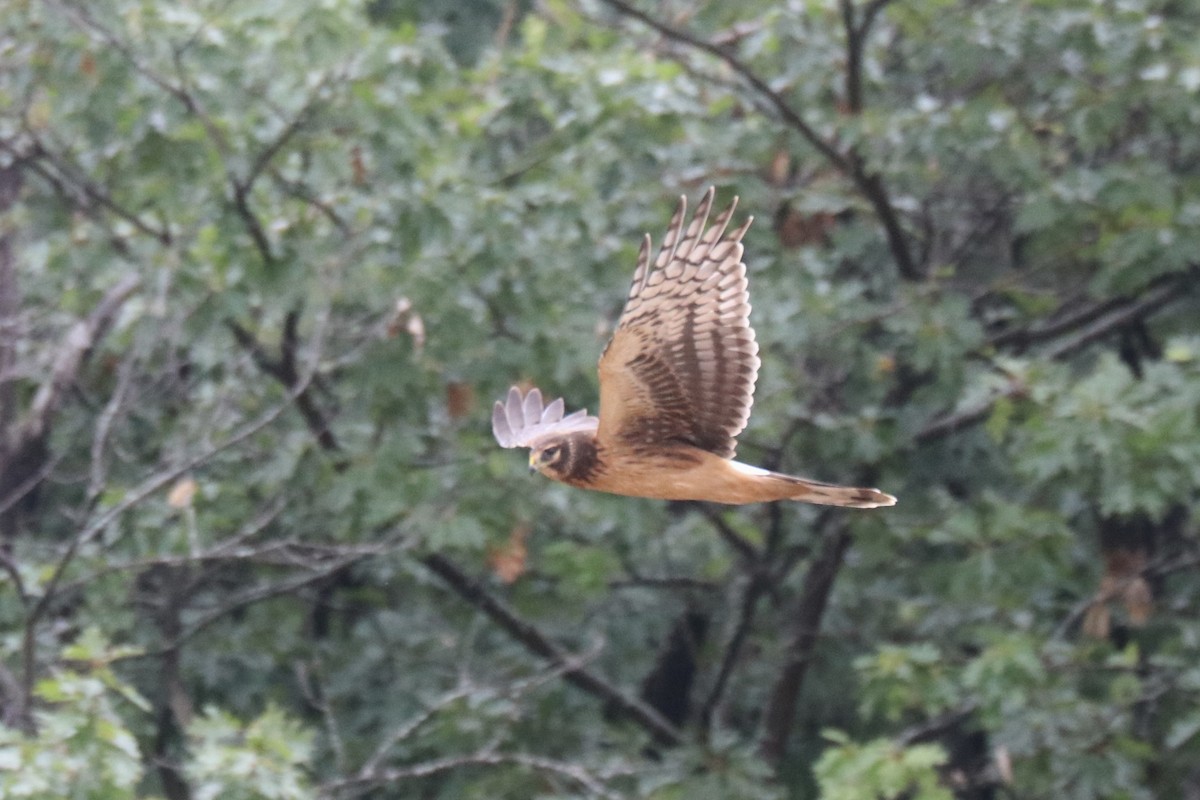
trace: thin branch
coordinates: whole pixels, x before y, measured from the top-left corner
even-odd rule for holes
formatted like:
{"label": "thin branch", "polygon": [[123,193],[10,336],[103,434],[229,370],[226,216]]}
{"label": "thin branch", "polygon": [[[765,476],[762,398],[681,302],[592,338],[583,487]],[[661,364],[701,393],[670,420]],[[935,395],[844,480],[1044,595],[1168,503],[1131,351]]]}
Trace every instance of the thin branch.
{"label": "thin branch", "polygon": [[851,165],[845,156],[816,132],[785,99],[736,56],[725,48],[699,38],[655,18],[621,0],[602,0],[621,14],[637,20],[669,39],[683,43],[714,56],[726,64],[770,103],[777,113],[813,147],[840,170],[849,175]]}
{"label": "thin branch", "polygon": [[725,690],[749,633],[752,628],[760,599],[766,592],[768,584],[764,577],[751,574],[748,579],[742,593],[737,616],[733,631],[725,645],[721,662],[717,675],[701,709],[700,720],[701,730],[710,731],[715,710],[723,698]]}
{"label": "thin branch", "polygon": [[778,764],[783,756],[794,725],[796,705],[818,638],[825,609],[835,581],[852,538],[843,522],[838,529],[824,536],[820,549],[810,565],[804,580],[804,588],[795,609],[789,616],[792,621],[790,640],[786,649],[784,662],[770,691],[764,710],[763,732],[760,741],[760,752],[769,763]]}
{"label": "thin branch", "polygon": [[[0,517],[15,507],[17,503],[36,489],[53,471],[62,457],[57,455],[55,457],[45,459],[34,472],[30,474],[19,484],[9,490],[7,494],[0,496]],[[21,454],[17,451],[3,454],[18,464],[21,460]],[[8,462],[0,466],[7,467]]]}
{"label": "thin branch", "polygon": [[[1045,352],[1046,358],[1060,360],[1072,355],[1093,342],[1132,322],[1152,316],[1179,299],[1187,297],[1195,290],[1195,277],[1200,274],[1200,266],[1193,265],[1188,271],[1178,276],[1176,280],[1156,285],[1139,298],[1114,306],[1105,303],[1107,311],[1097,316],[1090,316],[1091,320],[1081,331],[1048,347]],[[1021,396],[1027,388],[1015,381],[986,399],[960,410],[939,417],[929,422],[914,435],[914,443],[921,444],[936,440],[982,421],[990,415],[997,401]],[[1057,332],[1066,332],[1067,328],[1057,328]]]}
{"label": "thin branch", "polygon": [[470,767],[512,765],[520,766],[570,779],[595,797],[618,800],[621,796],[610,789],[598,778],[578,765],[545,757],[522,753],[496,753],[493,748],[485,747],[476,753],[435,759],[403,767],[381,770],[366,776],[356,776],[328,782],[321,787],[323,793],[339,795],[348,791],[361,792],[382,785],[429,777]]}
{"label": "thin branch", "polygon": [[320,683],[323,666],[319,656],[314,656],[314,668],[310,668],[304,661],[296,661],[295,668],[297,683],[306,702],[321,715],[334,755],[335,767],[339,773],[345,772],[346,758],[344,742],[326,690]]}
{"label": "thin branch", "polygon": [[446,693],[414,716],[398,726],[382,740],[358,772],[358,777],[363,780],[370,780],[371,776],[379,773],[382,761],[395,746],[416,734],[418,730],[441,711],[478,691],[477,687],[469,686]]}
{"label": "thin branch", "polygon": [[133,653],[116,660],[137,660],[157,657],[180,648],[212,625],[231,613],[273,598],[293,593],[302,588],[321,581],[338,572],[368,557],[371,553],[354,553],[321,566],[321,568],[288,580],[260,585],[236,594],[227,602],[195,618],[177,637],[154,649]]}
{"label": "thin branch", "polygon": [[1059,359],[1070,355],[1111,332],[1132,322],[1153,314],[1170,303],[1189,293],[1195,286],[1187,286],[1188,278],[1194,279],[1200,272],[1193,268],[1189,275],[1183,280],[1169,282],[1149,291],[1141,298],[1106,314],[1085,327],[1076,335],[1055,344],[1047,350],[1048,358]]}
{"label": "thin branch", "polygon": [[113,423],[128,395],[133,382],[134,368],[138,361],[137,353],[131,351],[123,360],[118,371],[117,384],[97,419],[94,433],[92,438],[90,474],[86,505],[90,506],[103,491],[107,480],[107,473],[104,456]]}
{"label": "thin branch", "polygon": [[[659,20],[621,0],[602,0],[621,14],[639,21],[666,37],[716,57],[725,63],[773,107],[778,115],[807,142],[853,183],[869,203],[884,229],[885,237],[899,273],[907,280],[920,280],[923,276],[913,258],[910,246],[882,178],[877,172],[869,172],[860,154],[854,149],[844,153],[820,135],[781,94],[777,92],[735,55],[726,49]],[[855,36],[865,37],[867,25],[873,20],[879,9],[874,7]]]}
{"label": "thin branch", "polygon": [[[13,244],[17,231],[5,221],[4,227],[0,232],[0,460],[6,460],[11,426],[15,428],[16,402],[14,388],[9,376],[16,362],[18,335],[18,312],[21,306],[19,282]],[[17,202],[23,183],[23,174],[18,162],[0,168],[0,215],[7,214]]]}
{"label": "thin branch", "polygon": [[1052,639],[1065,639],[1081,622],[1090,608],[1098,602],[1102,602],[1117,596],[1131,583],[1136,580],[1153,577],[1160,577],[1181,571],[1193,569],[1200,565],[1200,550],[1191,550],[1175,556],[1157,559],[1146,564],[1140,570],[1119,580],[1103,594],[1094,594],[1078,602],[1057,626],[1051,636]]}
{"label": "thin branch", "polygon": [[29,418],[24,421],[18,434],[18,441],[38,439],[47,431],[67,389],[74,382],[81,367],[96,344],[104,335],[125,303],[142,282],[139,275],[129,274],[108,290],[86,319],[78,322],[67,333],[51,368],[49,376],[36,393],[32,402]]}
{"label": "thin branch", "polygon": [[261,222],[249,205],[249,196],[250,186],[234,176],[230,176],[234,209],[250,237],[263,263],[268,266],[273,265],[276,260],[271,250],[269,239]]}
{"label": "thin branch", "polygon": [[714,592],[719,588],[719,584],[715,581],[686,576],[668,576],[660,577],[650,576],[632,575],[628,578],[615,579],[608,582],[608,587],[615,590],[630,589],[644,589],[689,592],[701,592],[710,593]]}
{"label": "thin branch", "polygon": [[279,169],[269,166],[267,173],[279,188],[287,194],[313,207],[330,221],[342,236],[349,238],[354,234],[353,229],[330,203],[318,197],[315,191],[301,181],[288,178],[283,175]]}
{"label": "thin branch", "polygon": [[862,110],[862,84],[861,75],[862,47],[865,32],[856,26],[853,0],[840,0],[839,6],[846,40],[845,99],[846,106],[850,113],[859,114]]}
{"label": "thin branch", "polygon": [[[225,324],[231,330],[237,343],[248,352],[259,369],[276,380],[287,389],[293,388],[299,379],[296,367],[296,355],[298,351],[298,312],[292,310],[286,315],[278,359],[272,358],[253,334],[233,319],[226,319]],[[296,406],[310,431],[324,450],[331,452],[341,451],[341,446],[326,417],[307,388],[296,396]]]}
{"label": "thin branch", "polygon": [[939,417],[929,422],[914,435],[914,443],[924,444],[937,440],[982,421],[990,415],[995,404],[999,399],[1016,397],[1022,389],[1014,385],[966,408]]}
{"label": "thin branch", "polygon": [[681,734],[656,711],[619,689],[600,676],[578,664],[577,660],[533,625],[520,617],[504,603],[489,594],[479,582],[466,575],[461,569],[442,554],[432,553],[421,557],[421,563],[448,584],[458,595],[484,613],[502,629],[531,652],[563,668],[564,679],[602,700],[663,742],[676,744],[681,741]]}
{"label": "thin branch", "polygon": [[730,526],[724,518],[722,509],[706,503],[697,504],[702,514],[710,521],[723,541],[747,563],[758,563],[760,556],[758,548]]}
{"label": "thin branch", "polygon": [[[163,470],[151,476],[125,495],[117,504],[95,517],[78,531],[59,560],[45,585],[41,596],[26,618],[22,647],[24,699],[28,703],[34,680],[36,653],[36,628],[54,600],[67,569],[81,548],[96,538],[120,517],[184,475],[196,469],[222,452],[238,445],[257,434],[277,420],[291,405],[291,397],[286,401],[270,410],[220,443],[209,447],[175,467]],[[292,392],[304,390],[305,383]]]}
{"label": "thin branch", "polygon": [[7,141],[0,139],[0,149],[11,155],[45,180],[61,195],[68,198],[74,206],[94,218],[98,216],[93,206],[100,206],[126,222],[143,234],[151,237],[164,246],[171,246],[173,239],[169,227],[157,227],[143,220],[140,215],[122,205],[111,194],[89,178],[78,168],[69,162],[65,155],[57,154],[37,138],[33,136],[33,148],[28,152],[21,151]]}

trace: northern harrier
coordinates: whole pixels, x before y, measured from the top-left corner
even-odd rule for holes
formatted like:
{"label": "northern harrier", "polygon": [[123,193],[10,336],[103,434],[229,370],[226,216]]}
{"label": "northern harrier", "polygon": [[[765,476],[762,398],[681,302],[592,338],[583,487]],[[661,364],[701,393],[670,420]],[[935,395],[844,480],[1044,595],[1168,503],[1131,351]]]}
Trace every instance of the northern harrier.
{"label": "northern harrier", "polygon": [[792,499],[827,505],[867,508],[894,505],[895,498],[876,489],[844,487],[773,472],[733,461],[737,437],[748,421],[760,359],[750,320],[742,240],[753,219],[725,234],[738,198],[705,229],[715,192],[710,187],[685,232],[683,224],[687,201],[682,196],[657,257],[651,263],[651,237],[644,237],[625,309],[599,362],[600,408],[598,419],[581,410],[565,416],[561,397],[545,407],[536,387],[523,396],[516,386],[493,409],[493,431],[502,448],[531,447],[529,465],[548,477],[573,486],[624,495],[677,500],[702,500],[731,504]]}

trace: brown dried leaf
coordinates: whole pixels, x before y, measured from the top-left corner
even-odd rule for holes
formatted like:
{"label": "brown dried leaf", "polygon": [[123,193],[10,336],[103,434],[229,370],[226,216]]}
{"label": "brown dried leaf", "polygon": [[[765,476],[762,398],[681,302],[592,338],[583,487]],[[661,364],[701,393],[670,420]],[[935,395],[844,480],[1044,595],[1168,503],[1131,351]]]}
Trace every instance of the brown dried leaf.
{"label": "brown dried leaf", "polygon": [[1106,603],[1100,602],[1094,602],[1087,610],[1082,623],[1082,630],[1085,635],[1091,638],[1100,640],[1107,639],[1111,630],[1111,615]]}
{"label": "brown dried leaf", "polygon": [[526,544],[526,539],[529,533],[529,526],[525,524],[519,524],[513,528],[507,541],[503,544],[490,547],[487,558],[488,564],[494,575],[505,584],[512,584],[526,571],[528,552]]}
{"label": "brown dried leaf", "polygon": [[167,498],[168,505],[172,508],[177,509],[183,509],[191,506],[194,497],[198,488],[196,481],[188,476],[177,481],[170,491]]}
{"label": "brown dried leaf", "polygon": [[354,145],[351,150],[350,156],[354,186],[364,186],[367,182],[367,170],[365,164],[361,147]]}
{"label": "brown dried leaf", "polygon": [[1122,593],[1123,602],[1131,624],[1140,627],[1147,623],[1153,610],[1153,598],[1150,585],[1140,576],[1127,581]]}
{"label": "brown dried leaf", "polygon": [[407,333],[412,339],[414,348],[418,355],[426,343],[426,330],[421,316],[414,308],[410,299],[402,296],[397,299],[394,309],[387,321],[385,328],[387,338],[394,338],[401,332]]}
{"label": "brown dried leaf", "polygon": [[790,151],[786,148],[781,147],[774,154],[768,167],[766,176],[769,183],[776,187],[782,187],[786,185],[792,173],[792,163]]}
{"label": "brown dried leaf", "polygon": [[450,381],[446,387],[446,401],[448,413],[452,420],[460,420],[471,416],[474,410],[476,397],[474,387],[469,383],[462,381]]}
{"label": "brown dried leaf", "polygon": [[837,222],[835,216],[828,212],[808,214],[798,211],[785,204],[776,215],[775,228],[782,245],[787,248],[795,248],[811,245],[823,245],[827,243],[829,233]]}

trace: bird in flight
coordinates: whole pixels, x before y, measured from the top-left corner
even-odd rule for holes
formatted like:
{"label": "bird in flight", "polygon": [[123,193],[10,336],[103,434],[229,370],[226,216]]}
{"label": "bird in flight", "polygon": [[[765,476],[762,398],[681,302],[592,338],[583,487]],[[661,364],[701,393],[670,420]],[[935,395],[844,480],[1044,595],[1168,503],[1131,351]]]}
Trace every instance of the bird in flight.
{"label": "bird in flight", "polygon": [[625,309],[599,361],[600,399],[599,418],[581,410],[565,416],[562,398],[545,405],[537,387],[524,394],[515,386],[493,409],[493,433],[502,448],[530,447],[529,465],[546,476],[571,486],[629,496],[736,504],[791,499],[825,505],[866,508],[895,505],[895,497],[873,488],[853,488],[786,475],[734,461],[736,437],[747,425],[760,361],[754,332],[749,323],[748,287],[742,240],[753,219],[726,233],[737,199],[706,228],[715,193],[710,187],[685,230],[686,198],[681,197],[657,256],[652,259],[650,235],[644,237]]}

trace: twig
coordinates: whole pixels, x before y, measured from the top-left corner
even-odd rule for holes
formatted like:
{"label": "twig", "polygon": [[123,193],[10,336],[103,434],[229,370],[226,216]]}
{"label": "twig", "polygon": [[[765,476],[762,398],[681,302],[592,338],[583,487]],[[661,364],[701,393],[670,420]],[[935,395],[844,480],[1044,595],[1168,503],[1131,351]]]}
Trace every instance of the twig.
{"label": "twig", "polygon": [[[194,470],[220,453],[252,437],[270,425],[290,407],[291,397],[287,401],[270,410],[220,443],[209,447],[175,467],[166,469],[148,478],[124,496],[120,502],[94,518],[78,531],[59,560],[45,585],[41,596],[26,618],[22,647],[24,701],[28,702],[34,679],[36,650],[36,628],[57,595],[57,591],[68,567],[82,547],[93,540],[124,514],[185,474]],[[293,392],[303,390],[305,382]]]}
{"label": "twig", "polygon": [[86,505],[90,506],[103,491],[107,476],[104,460],[104,454],[115,418],[126,398],[133,382],[134,368],[138,361],[137,353],[130,351],[123,360],[118,371],[117,384],[97,419],[91,445],[91,455],[90,474]]}
{"label": "twig", "polygon": [[[320,656],[314,656],[315,671],[302,661],[296,661],[295,668],[297,682],[304,697],[311,707],[321,714],[334,755],[335,767],[339,773],[345,771],[346,757],[343,739],[326,692],[319,682],[322,666]],[[313,671],[319,673],[314,676]]]}

